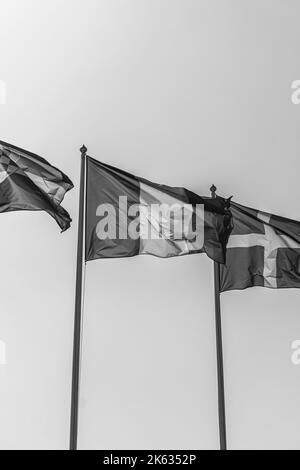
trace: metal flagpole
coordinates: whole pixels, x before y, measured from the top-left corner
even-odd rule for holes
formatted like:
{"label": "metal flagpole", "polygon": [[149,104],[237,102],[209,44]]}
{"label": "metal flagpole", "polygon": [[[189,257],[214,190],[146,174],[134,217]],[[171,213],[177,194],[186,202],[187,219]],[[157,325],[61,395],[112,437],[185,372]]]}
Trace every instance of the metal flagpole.
{"label": "metal flagpole", "polygon": [[[225,400],[224,375],[223,359],[222,336],[222,321],[221,317],[220,294],[220,266],[218,262],[214,262],[214,276],[215,298],[215,313],[216,335],[217,361],[218,389],[218,402],[219,424],[220,446],[220,450],[227,450],[226,427]],[[210,188],[211,192],[212,198],[216,198],[216,193],[217,189],[214,185]]]}
{"label": "metal flagpole", "polygon": [[83,277],[84,247],[85,206],[85,194],[86,172],[86,159],[87,149],[84,145],[80,150],[81,154],[81,168],[80,185],[79,208],[78,233],[77,256],[76,290],[75,299],[74,333],[73,346],[73,357],[72,380],[71,410],[70,429],[70,450],[77,450],[78,424],[79,385],[80,367],[81,326],[82,310],[82,281]]}

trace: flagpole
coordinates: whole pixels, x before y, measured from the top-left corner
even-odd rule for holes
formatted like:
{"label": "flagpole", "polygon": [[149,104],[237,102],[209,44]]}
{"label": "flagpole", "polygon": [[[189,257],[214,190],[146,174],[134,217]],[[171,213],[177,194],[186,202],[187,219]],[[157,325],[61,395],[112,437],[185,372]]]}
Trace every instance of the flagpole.
{"label": "flagpole", "polygon": [[82,310],[82,290],[83,268],[83,264],[85,260],[83,255],[84,249],[84,237],[85,215],[85,193],[86,171],[86,157],[87,149],[84,145],[80,150],[81,154],[81,169],[80,184],[79,207],[78,232],[77,255],[76,289],[75,300],[74,332],[73,345],[73,357],[72,380],[71,410],[70,423],[70,450],[77,450],[78,426],[79,385],[80,367],[81,326]]}
{"label": "flagpole", "polygon": [[[221,316],[220,293],[220,266],[218,262],[214,262],[214,278],[215,300],[215,314],[216,336],[217,362],[218,390],[218,403],[219,425],[220,447],[220,451],[227,450],[226,425],[225,400],[224,373],[223,358],[222,335],[222,321]],[[211,188],[211,192],[212,198],[216,198],[216,194],[217,188],[213,185]]]}

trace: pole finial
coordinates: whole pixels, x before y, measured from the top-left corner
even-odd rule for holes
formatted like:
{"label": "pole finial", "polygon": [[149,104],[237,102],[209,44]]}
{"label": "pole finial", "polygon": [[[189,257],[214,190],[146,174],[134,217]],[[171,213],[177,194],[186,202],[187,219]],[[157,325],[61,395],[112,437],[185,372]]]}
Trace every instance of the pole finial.
{"label": "pole finial", "polygon": [[212,196],[213,197],[217,196],[216,195],[217,187],[214,185],[212,185],[212,187],[210,189]]}
{"label": "pole finial", "polygon": [[80,150],[80,151],[82,154],[86,154],[87,153],[87,149],[85,145],[83,145]]}

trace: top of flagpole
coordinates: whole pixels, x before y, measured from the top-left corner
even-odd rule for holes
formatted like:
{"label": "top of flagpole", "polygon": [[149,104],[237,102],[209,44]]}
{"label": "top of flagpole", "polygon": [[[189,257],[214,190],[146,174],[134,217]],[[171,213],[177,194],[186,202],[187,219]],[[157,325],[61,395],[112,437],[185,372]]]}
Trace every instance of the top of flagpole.
{"label": "top of flagpole", "polygon": [[216,196],[217,187],[214,185],[212,185],[212,187],[210,189],[212,197],[213,198],[217,197]]}
{"label": "top of flagpole", "polygon": [[84,144],[80,149],[81,154],[84,155],[87,153],[87,148]]}

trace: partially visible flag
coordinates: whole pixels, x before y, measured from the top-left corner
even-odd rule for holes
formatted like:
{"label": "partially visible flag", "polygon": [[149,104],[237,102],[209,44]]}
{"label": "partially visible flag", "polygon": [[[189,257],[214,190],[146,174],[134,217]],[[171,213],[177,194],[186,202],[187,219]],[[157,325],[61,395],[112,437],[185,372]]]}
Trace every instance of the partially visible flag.
{"label": "partially visible flag", "polygon": [[73,184],[65,174],[51,165],[44,159],[34,154],[1,141],[0,142],[0,212],[5,212],[22,210],[37,211],[46,211],[54,218],[62,230],[65,231],[70,227],[71,219],[68,213],[61,205],[66,192],[73,188]]}
{"label": "partially visible flag", "polygon": [[225,259],[225,249],[231,227],[230,202],[220,197],[215,199],[202,197],[183,188],[175,188],[153,183],[87,157],[86,233],[86,261],[102,258],[111,258],[130,257],[142,254],[146,254],[164,258],[206,252],[209,257],[218,262],[223,263]]}
{"label": "partially visible flag", "polygon": [[300,222],[262,212],[231,202],[231,210],[233,219],[233,230],[228,242],[226,257],[226,266],[221,266],[221,291],[240,290],[255,286],[274,288],[300,288]]}

